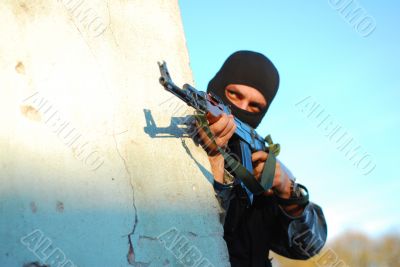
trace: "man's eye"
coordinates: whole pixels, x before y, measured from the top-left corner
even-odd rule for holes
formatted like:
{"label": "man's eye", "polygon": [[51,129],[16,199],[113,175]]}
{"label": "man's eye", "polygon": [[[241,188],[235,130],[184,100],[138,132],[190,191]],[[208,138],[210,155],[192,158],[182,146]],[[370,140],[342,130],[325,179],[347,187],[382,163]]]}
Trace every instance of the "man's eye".
{"label": "man's eye", "polygon": [[234,99],[240,99],[241,98],[240,94],[239,94],[236,92],[232,91],[228,91],[228,95]]}
{"label": "man's eye", "polygon": [[250,106],[254,111],[254,112],[258,112],[261,111],[262,108],[261,107],[259,104],[250,103],[249,107]]}

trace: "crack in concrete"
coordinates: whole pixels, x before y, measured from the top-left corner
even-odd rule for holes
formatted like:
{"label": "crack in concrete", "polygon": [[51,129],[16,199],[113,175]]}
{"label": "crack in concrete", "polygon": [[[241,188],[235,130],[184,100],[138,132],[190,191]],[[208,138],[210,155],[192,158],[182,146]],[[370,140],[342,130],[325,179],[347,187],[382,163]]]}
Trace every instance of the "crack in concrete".
{"label": "crack in concrete", "polygon": [[136,266],[146,266],[141,263],[135,261],[135,255],[134,248],[132,242],[132,236],[134,235],[138,222],[138,214],[136,205],[135,200],[135,194],[134,187],[133,185],[131,172],[129,170],[128,165],[126,160],[122,155],[118,147],[114,129],[113,130],[113,137],[116,151],[119,156],[123,162],[125,169],[126,172],[129,178],[130,185],[132,192],[132,205],[134,209],[134,223],[132,231],[128,234],[128,238],[129,248],[127,256],[128,263],[131,265]]}
{"label": "crack in concrete", "polygon": [[[107,1],[107,5],[108,17],[109,21],[108,25],[108,29],[109,29],[115,43],[118,48],[120,49],[120,47],[119,43],[118,43],[115,35],[114,32],[111,27],[112,23],[111,19],[111,15],[109,5],[109,1]],[[126,59],[126,56],[124,52],[125,57]]]}

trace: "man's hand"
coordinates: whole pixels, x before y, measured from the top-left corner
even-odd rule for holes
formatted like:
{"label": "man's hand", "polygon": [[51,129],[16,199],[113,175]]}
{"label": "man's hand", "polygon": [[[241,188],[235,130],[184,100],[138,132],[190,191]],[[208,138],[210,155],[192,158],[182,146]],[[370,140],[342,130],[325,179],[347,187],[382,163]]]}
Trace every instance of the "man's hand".
{"label": "man's hand", "polygon": [[[290,198],[290,180],[288,174],[282,169],[279,161],[276,162],[275,173],[272,188],[266,191],[265,195],[272,195],[275,190],[279,197],[286,198]],[[259,182],[263,169],[269,153],[262,151],[257,151],[252,154],[253,170],[254,175]]]}
{"label": "man's hand", "polygon": [[200,140],[204,149],[206,150],[208,155],[214,177],[217,182],[223,183],[224,167],[224,159],[222,155],[218,152],[217,147],[218,146],[223,148],[227,146],[228,142],[235,132],[236,126],[233,115],[228,115],[224,113],[217,117],[212,116],[210,113],[207,113],[207,119],[209,123],[209,129],[214,137],[213,141],[209,138],[204,130],[200,127],[198,127],[199,131],[198,131]]}
{"label": "man's hand", "polygon": [[[291,190],[290,186],[291,186],[289,175],[285,170],[287,168],[281,166],[281,163],[277,160],[275,169],[275,173],[272,188],[265,192],[264,195],[269,196],[275,194],[282,198],[286,198],[286,199],[290,198]],[[268,153],[262,151],[258,151],[252,154],[253,170],[254,175],[258,181],[259,181],[266,161],[268,157]],[[281,207],[288,213],[293,216],[300,216],[305,208],[296,204],[292,205],[285,206]]]}
{"label": "man's hand", "polygon": [[209,128],[211,132],[214,137],[214,140],[210,140],[210,139],[207,135],[203,129],[199,128],[199,136],[206,150],[211,157],[219,153],[216,146],[222,147],[226,147],[230,138],[231,138],[234,133],[236,129],[236,124],[234,123],[234,119],[233,115],[228,115],[224,113],[216,117],[213,116],[209,113],[207,113],[207,119],[209,123]]}

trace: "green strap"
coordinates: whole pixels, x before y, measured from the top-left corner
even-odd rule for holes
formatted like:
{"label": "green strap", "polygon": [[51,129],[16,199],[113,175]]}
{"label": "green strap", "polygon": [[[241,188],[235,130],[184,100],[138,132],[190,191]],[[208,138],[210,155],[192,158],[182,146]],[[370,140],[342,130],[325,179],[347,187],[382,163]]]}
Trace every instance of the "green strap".
{"label": "green strap", "polygon": [[263,170],[261,179],[261,183],[258,182],[252,173],[251,173],[239,162],[229,154],[227,153],[215,143],[214,137],[209,128],[209,124],[205,116],[206,115],[198,114],[195,117],[199,124],[199,126],[203,128],[207,135],[213,143],[217,148],[218,152],[223,156],[226,163],[235,175],[235,176],[240,178],[244,184],[253,194],[258,195],[263,193],[272,187],[275,171],[275,165],[276,161],[275,156],[279,155],[280,148],[279,144],[273,144],[271,137],[269,136],[266,137],[266,141],[270,146],[268,150],[270,152],[268,156]]}
{"label": "green strap", "polygon": [[269,135],[265,137],[265,141],[268,143],[269,151],[270,153],[274,154],[275,158],[276,157],[279,155],[280,151],[280,144],[276,143],[273,143],[271,136],[272,135]]}
{"label": "green strap", "polygon": [[269,153],[267,159],[265,163],[260,182],[263,188],[266,190],[270,189],[272,187],[275,174],[276,162],[276,156],[278,156],[280,152],[280,145],[278,144],[274,144],[270,135],[268,135],[265,139],[265,140],[268,144],[268,151]]}
{"label": "green strap", "polygon": [[266,161],[264,167],[261,177],[260,183],[262,187],[266,190],[270,189],[272,187],[275,174],[276,160],[276,159],[273,153],[269,153]]}

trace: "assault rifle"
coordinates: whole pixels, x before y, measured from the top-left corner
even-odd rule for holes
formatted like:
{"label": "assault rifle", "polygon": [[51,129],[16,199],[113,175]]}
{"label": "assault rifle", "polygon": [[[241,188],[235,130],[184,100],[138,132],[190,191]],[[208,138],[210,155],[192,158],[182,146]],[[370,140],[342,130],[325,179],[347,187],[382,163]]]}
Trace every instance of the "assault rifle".
{"label": "assault rifle", "polygon": [[[279,152],[279,144],[273,144],[269,134],[266,138],[262,138],[252,127],[245,123],[234,117],[234,121],[237,127],[234,134],[228,143],[228,147],[239,160],[239,162],[231,154],[218,147],[219,152],[224,156],[227,170],[234,173],[236,178],[239,178],[251,193],[257,195],[261,194],[272,187],[275,170],[275,165],[276,161],[275,157]],[[181,88],[174,84],[169,73],[165,62],[158,62],[159,68],[161,75],[159,81],[164,88],[179,98],[187,104],[195,109],[199,115],[204,115],[208,113],[215,117],[223,113],[231,114],[230,108],[216,95],[197,90],[193,86],[186,84]],[[259,151],[260,149],[269,153],[267,160],[259,182],[254,178],[251,157],[252,152]]]}

